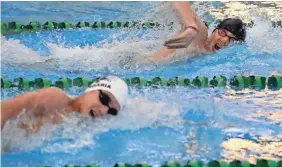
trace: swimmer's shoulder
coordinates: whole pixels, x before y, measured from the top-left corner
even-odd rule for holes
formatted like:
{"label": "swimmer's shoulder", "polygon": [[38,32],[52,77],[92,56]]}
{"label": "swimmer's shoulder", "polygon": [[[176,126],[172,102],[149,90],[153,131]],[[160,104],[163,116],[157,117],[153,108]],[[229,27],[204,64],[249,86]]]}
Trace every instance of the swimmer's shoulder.
{"label": "swimmer's shoulder", "polygon": [[68,103],[73,100],[72,99],[72,98],[67,95],[63,90],[56,87],[52,87],[48,88],[45,88],[38,90],[35,92],[35,96],[34,98],[42,99],[43,100],[47,101],[49,100],[60,103]]}

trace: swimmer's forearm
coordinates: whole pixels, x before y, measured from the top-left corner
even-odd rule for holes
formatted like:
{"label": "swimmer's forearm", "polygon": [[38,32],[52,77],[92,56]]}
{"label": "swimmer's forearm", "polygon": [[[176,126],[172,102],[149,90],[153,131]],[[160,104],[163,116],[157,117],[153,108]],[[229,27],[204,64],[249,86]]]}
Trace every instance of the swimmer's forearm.
{"label": "swimmer's forearm", "polygon": [[7,120],[8,120],[17,116],[23,109],[27,109],[28,104],[29,104],[32,99],[33,93],[25,93],[10,99],[7,99],[1,102],[1,130],[2,130]]}
{"label": "swimmer's forearm", "polygon": [[170,49],[164,48],[160,50],[154,53],[155,54],[151,57],[156,60],[164,58],[171,54],[173,54],[175,51],[175,49]]}
{"label": "swimmer's forearm", "polygon": [[196,16],[194,12],[192,10],[190,6],[189,2],[182,1],[180,2],[174,1],[173,3],[172,1],[172,6],[176,9],[182,20],[186,26],[196,26],[197,28],[196,20]]}

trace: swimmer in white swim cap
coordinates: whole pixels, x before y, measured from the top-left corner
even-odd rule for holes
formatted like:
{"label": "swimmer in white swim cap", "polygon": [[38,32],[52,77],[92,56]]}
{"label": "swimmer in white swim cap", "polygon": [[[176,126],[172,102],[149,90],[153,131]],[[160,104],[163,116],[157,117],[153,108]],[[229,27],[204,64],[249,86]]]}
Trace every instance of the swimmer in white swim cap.
{"label": "swimmer in white swim cap", "polygon": [[[54,87],[41,89],[33,92],[28,92],[17,96],[10,99],[3,100],[1,103],[1,130],[4,128],[6,121],[15,118],[23,111],[34,119],[32,126],[38,128],[35,131],[39,130],[41,125],[45,123],[55,123],[63,119],[61,113],[66,112],[64,113],[78,112],[83,115],[87,115],[93,118],[109,114],[112,115],[117,115],[122,109],[126,103],[128,96],[128,87],[126,83],[121,79],[112,75],[107,77],[101,78],[96,79],[91,85],[81,96],[74,98],[69,97],[63,90]],[[29,125],[30,119],[29,121],[20,123],[20,127],[27,129],[32,125]],[[33,125],[35,121],[36,125]]]}
{"label": "swimmer in white swim cap", "polygon": [[[109,108],[107,113],[113,115],[117,115],[118,111],[122,109],[124,106],[126,102],[128,94],[128,87],[126,83],[121,79],[117,77],[113,76],[107,76],[109,77],[101,78],[97,79],[96,81],[92,83],[90,88],[88,88],[85,92],[85,94],[93,92],[99,93],[99,99],[100,103]],[[90,108],[90,114],[93,118],[97,115],[104,115],[103,111],[97,110],[96,112],[94,107],[92,111]]]}

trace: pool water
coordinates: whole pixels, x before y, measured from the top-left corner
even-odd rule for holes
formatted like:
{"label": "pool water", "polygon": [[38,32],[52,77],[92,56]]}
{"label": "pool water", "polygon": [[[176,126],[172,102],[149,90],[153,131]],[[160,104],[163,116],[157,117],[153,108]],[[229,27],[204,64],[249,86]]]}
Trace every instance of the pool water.
{"label": "pool water", "polygon": [[[55,125],[45,124],[38,133],[29,135],[17,127],[17,122],[26,119],[23,115],[17,120],[8,122],[2,133],[1,151],[2,166],[34,166],[39,165],[62,166],[68,164],[75,164],[84,165],[92,163],[107,167],[112,166],[117,162],[126,162],[131,163],[144,162],[158,166],[167,160],[174,160],[182,163],[192,159],[201,160],[205,162],[214,159],[230,160],[237,159],[243,159],[253,162],[255,158],[263,158],[277,160],[282,158],[282,90],[276,91],[265,90],[261,91],[250,90],[236,91],[230,89],[212,88],[205,88],[201,89],[178,87],[174,88],[148,88],[144,89],[130,88],[130,97],[124,110],[116,117],[108,116],[94,120],[75,114],[66,115],[63,123]],[[1,38],[1,76],[11,80],[17,77],[33,78],[45,77],[54,81],[63,76],[73,78],[80,76],[91,78],[108,75],[115,75],[128,78],[137,76],[149,79],[158,76],[166,77],[183,76],[191,79],[197,76],[204,76],[211,78],[216,75],[223,75],[229,79],[238,74],[269,76],[273,74],[282,75],[282,38],[281,27],[272,28],[270,21],[263,13],[249,13],[256,24],[248,29],[246,43],[229,47],[213,54],[190,58],[174,58],[161,62],[142,62],[143,59],[162,47],[163,41],[176,32],[176,27],[172,30],[140,29],[82,29],[60,30],[10,35]],[[75,23],[79,21],[104,21],[155,20],[165,22],[170,16],[168,6],[155,2],[1,2],[1,22],[18,21],[25,24],[35,20],[43,23],[50,20],[59,22],[64,21]],[[1,90],[1,100],[9,98],[21,93],[18,89]],[[207,13],[206,5],[222,5],[207,2],[203,7],[197,7],[203,18],[212,20]],[[82,88],[72,88],[65,91],[72,96],[77,96],[84,92]],[[168,18],[161,17],[163,11]]]}

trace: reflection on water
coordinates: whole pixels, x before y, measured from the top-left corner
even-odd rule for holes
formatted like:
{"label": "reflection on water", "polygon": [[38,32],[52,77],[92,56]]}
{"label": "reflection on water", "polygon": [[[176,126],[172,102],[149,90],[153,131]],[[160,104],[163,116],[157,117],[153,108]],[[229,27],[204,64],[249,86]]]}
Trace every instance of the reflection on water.
{"label": "reflection on water", "polygon": [[[239,104],[244,112],[232,113],[228,112],[229,116],[239,118],[240,121],[234,121],[233,129],[226,127],[222,129],[225,131],[225,140],[221,144],[221,153],[222,159],[227,161],[231,161],[235,159],[243,159],[253,163],[259,158],[274,160],[279,160],[282,156],[282,136],[281,132],[282,124],[282,90],[278,91],[271,91],[267,90],[263,91],[243,90],[245,91],[231,91],[223,96],[227,101],[231,101],[235,104]],[[249,122],[248,124],[240,123],[241,120]]]}
{"label": "reflection on water", "polygon": [[282,15],[282,3],[280,2],[248,2],[250,1],[245,2],[241,1],[242,2],[235,2],[231,1],[233,2],[223,2],[221,6],[217,7],[211,6],[209,11],[212,16],[217,19],[222,19],[230,17],[236,17],[241,16],[245,23],[246,22],[250,22],[250,17],[253,15],[250,15],[250,11],[263,14],[269,19],[273,21],[281,21]]}
{"label": "reflection on water", "polygon": [[223,148],[223,159],[227,161],[231,161],[235,159],[243,159],[247,160],[252,163],[255,163],[258,158],[266,159],[271,160],[279,160],[282,156],[282,139],[281,141],[282,136],[276,138],[274,137],[261,137],[256,141],[252,141],[247,139],[237,138],[231,138],[225,141],[221,144],[222,150]]}
{"label": "reflection on water", "polygon": [[230,90],[229,93],[224,95],[224,98],[233,100],[240,104],[253,105],[250,109],[251,113],[248,115],[241,115],[240,118],[251,121],[257,121],[261,118],[263,118],[270,124],[274,124],[278,125],[282,127],[282,90],[276,91],[265,90],[263,91],[259,91],[249,90],[247,89],[243,91],[238,91]]}

